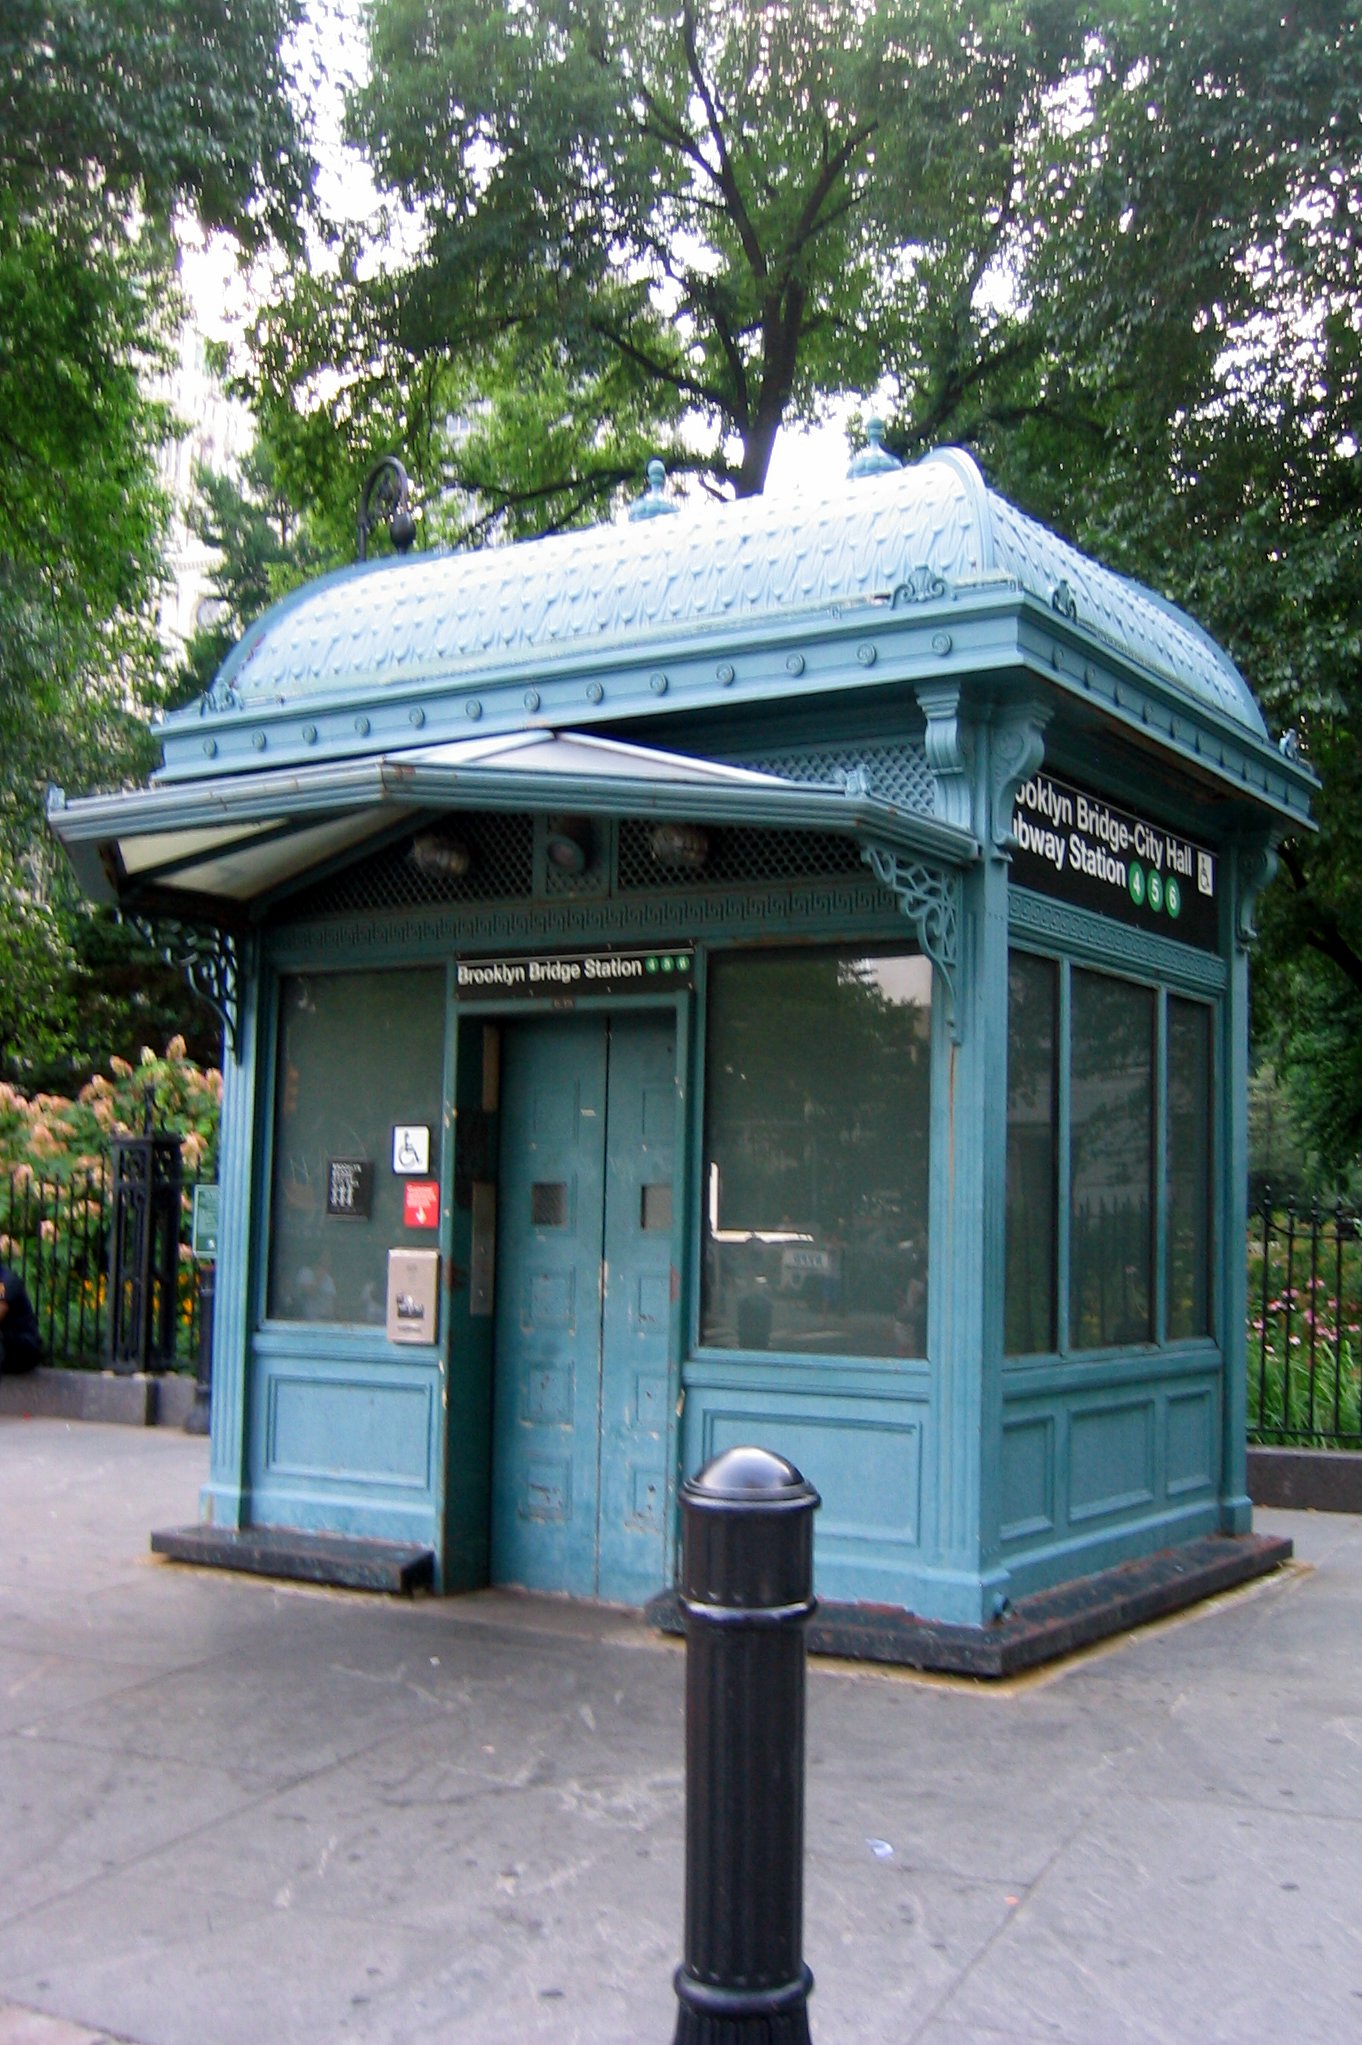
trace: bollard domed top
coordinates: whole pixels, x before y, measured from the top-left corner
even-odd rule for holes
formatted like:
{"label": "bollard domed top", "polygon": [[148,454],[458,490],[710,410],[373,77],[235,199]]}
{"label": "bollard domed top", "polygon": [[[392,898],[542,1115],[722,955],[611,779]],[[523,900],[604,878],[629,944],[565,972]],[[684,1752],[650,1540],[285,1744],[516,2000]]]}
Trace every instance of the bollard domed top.
{"label": "bollard domed top", "polygon": [[821,1501],[816,1490],[789,1461],[763,1447],[738,1445],[716,1456],[682,1486],[684,1539],[680,1589],[683,1609],[690,1618],[719,1609],[748,1615],[753,1623],[806,1619],[813,1609],[812,1519]]}
{"label": "bollard domed top", "polygon": [[812,1489],[796,1467],[784,1458],[762,1447],[743,1445],[728,1449],[710,1460],[688,1483],[686,1490],[711,1497],[757,1503],[763,1499],[805,1495]]}

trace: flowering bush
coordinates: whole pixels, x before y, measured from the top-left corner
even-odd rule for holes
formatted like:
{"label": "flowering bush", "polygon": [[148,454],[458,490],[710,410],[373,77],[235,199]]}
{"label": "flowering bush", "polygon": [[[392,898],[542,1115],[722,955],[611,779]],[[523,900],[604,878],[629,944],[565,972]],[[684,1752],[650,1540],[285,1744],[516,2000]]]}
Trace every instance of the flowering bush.
{"label": "flowering bush", "polygon": [[1249,1304],[1248,1397],[1250,1437],[1261,1442],[1357,1443],[1362,1437],[1362,1225],[1352,1211],[1341,1207],[1329,1212],[1263,1211],[1251,1226],[1248,1258]]}
{"label": "flowering bush", "polygon": [[183,1037],[174,1037],[161,1057],[146,1046],[136,1067],[120,1057],[111,1059],[109,1075],[95,1074],[74,1100],[42,1092],[30,1098],[0,1081],[0,1173],[13,1174],[27,1166],[34,1177],[58,1183],[107,1166],[110,1138],[143,1132],[149,1098],[154,1128],[181,1134],[186,1178],[210,1178],[215,1170],[222,1083],[220,1071],[200,1068],[186,1057]]}
{"label": "flowering bush", "polygon": [[[149,1109],[153,1129],[180,1134],[185,1181],[212,1179],[216,1169],[222,1074],[200,1068],[186,1057],[184,1039],[175,1037],[161,1057],[146,1047],[137,1066],[114,1057],[108,1075],[95,1075],[74,1099],[41,1093],[30,1098],[0,1081],[0,1257],[21,1267],[35,1301],[45,1345],[53,1362],[97,1363],[105,1353],[111,1138],[143,1133]],[[193,1354],[197,1266],[181,1253],[176,1323],[185,1360]],[[192,1199],[187,1188],[183,1202],[186,1227]]]}

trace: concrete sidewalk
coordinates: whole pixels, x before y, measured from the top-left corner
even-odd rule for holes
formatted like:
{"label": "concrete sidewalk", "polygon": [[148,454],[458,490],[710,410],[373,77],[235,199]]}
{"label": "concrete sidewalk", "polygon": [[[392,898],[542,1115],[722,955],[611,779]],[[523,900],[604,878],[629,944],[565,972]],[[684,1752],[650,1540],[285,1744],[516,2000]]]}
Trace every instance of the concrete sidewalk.
{"label": "concrete sidewalk", "polygon": [[[206,1445],[169,1432],[0,1418],[0,2045],[73,2045],[106,2037],[150,2045],[536,2045],[669,2045],[681,1937],[683,1652],[622,1615],[503,1595],[395,1602],[189,1570],[149,1556],[149,1529],[193,1518]],[[1279,1577],[1044,1674],[1000,1687],[814,1663],[810,1678],[806,1953],[818,1982],[810,2011],[816,2045],[1197,2044],[1336,2045],[1362,2034],[1362,1521],[1268,1512],[1258,1524],[1294,1538],[1300,1563]]]}

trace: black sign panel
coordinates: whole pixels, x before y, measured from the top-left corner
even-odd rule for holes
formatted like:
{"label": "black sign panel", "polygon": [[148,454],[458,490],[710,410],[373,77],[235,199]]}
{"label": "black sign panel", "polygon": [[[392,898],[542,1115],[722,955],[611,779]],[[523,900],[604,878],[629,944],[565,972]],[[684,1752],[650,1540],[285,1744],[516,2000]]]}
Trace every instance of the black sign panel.
{"label": "black sign panel", "polygon": [[1012,879],[1027,888],[1213,952],[1219,947],[1218,862],[1210,850],[1076,786],[1037,773],[1020,790],[1013,812]]}
{"label": "black sign panel", "polygon": [[688,946],[645,950],[627,949],[458,960],[455,970],[456,993],[462,1001],[534,997],[562,1001],[593,994],[684,989],[694,982],[694,950]]}
{"label": "black sign panel", "polygon": [[327,1172],[327,1215],[349,1218],[367,1218],[371,1212],[373,1184],[373,1165],[369,1160],[328,1159]]}

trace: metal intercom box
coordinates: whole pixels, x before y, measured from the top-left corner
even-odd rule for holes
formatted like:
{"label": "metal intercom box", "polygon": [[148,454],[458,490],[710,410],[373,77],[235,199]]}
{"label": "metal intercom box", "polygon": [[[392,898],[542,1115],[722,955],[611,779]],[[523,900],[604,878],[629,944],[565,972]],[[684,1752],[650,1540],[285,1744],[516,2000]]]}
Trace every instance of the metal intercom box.
{"label": "metal intercom box", "polygon": [[390,1341],[407,1344],[432,1344],[437,1340],[439,1253],[432,1250],[391,1249],[388,1253],[386,1332]]}

